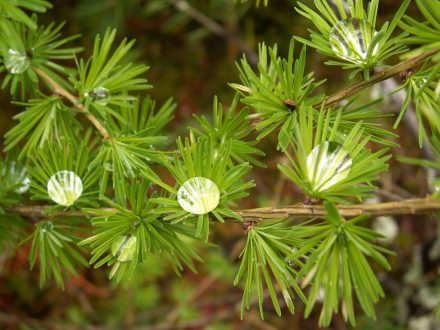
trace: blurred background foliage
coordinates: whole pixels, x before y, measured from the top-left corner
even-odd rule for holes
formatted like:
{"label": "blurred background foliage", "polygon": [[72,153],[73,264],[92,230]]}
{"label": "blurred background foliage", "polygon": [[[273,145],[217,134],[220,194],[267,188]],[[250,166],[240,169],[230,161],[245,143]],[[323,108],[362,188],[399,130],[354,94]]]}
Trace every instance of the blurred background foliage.
{"label": "blurred background foliage", "polygon": [[[254,61],[258,42],[265,41],[269,46],[277,42],[280,54],[286,55],[292,35],[307,37],[308,21],[293,10],[296,1],[280,0],[260,1],[258,8],[257,1],[209,0],[139,0],[55,0],[53,9],[38,18],[42,24],[65,21],[64,35],[83,34],[74,44],[85,48],[85,56],[90,55],[95,33],[103,33],[108,26],[118,28],[118,38],[134,38],[138,41],[129,56],[151,66],[146,78],[155,86],[148,93],[161,104],[172,96],[177,103],[176,117],[169,126],[170,142],[187,127],[196,123],[193,115],[209,115],[214,94],[226,105],[232,102],[235,93],[226,83],[239,81],[235,63],[245,51],[250,61]],[[10,259],[11,247],[0,255],[0,329],[58,329],[94,327],[122,328],[171,329],[177,324],[190,329],[317,329],[318,311],[304,321],[301,303],[293,316],[286,313],[279,319],[268,304],[264,322],[260,320],[256,309],[246,314],[244,321],[240,322],[239,309],[241,291],[231,285],[237,269],[236,259],[243,240],[243,231],[239,225],[217,224],[213,239],[221,249],[198,248],[205,262],[197,265],[199,276],[185,271],[180,278],[175,277],[172,268],[158,256],[154,256],[139,267],[132,279],[117,285],[107,279],[107,269],[81,271],[66,283],[65,292],[47,284],[43,289],[38,289],[38,271],[29,272],[27,262],[30,244],[20,247],[14,257]],[[379,276],[388,297],[377,304],[378,318],[376,322],[363,317],[358,320],[358,329],[437,329],[430,315],[440,293],[440,283],[435,271],[440,259],[440,242],[436,241],[436,219],[432,216],[416,216],[408,215],[395,218],[400,230],[390,246],[398,255],[390,259],[392,272]],[[278,172],[276,164],[283,161],[282,154],[275,151],[276,138],[275,134],[260,146],[266,153],[267,169],[254,168],[253,174],[257,187],[241,207],[288,204],[301,200],[301,193]],[[410,164],[404,164],[393,159],[390,164],[393,171],[381,177],[378,200],[388,200],[426,195],[431,189],[432,171]],[[326,94],[339,89],[347,83],[347,74],[340,69],[322,65],[326,58],[309,49],[308,56],[308,71],[314,71],[316,80],[327,79],[328,83],[320,87]],[[419,149],[414,121],[410,116],[399,128],[399,143],[406,148],[395,147],[392,152],[398,156],[419,158],[430,153]],[[12,118],[20,109],[9,103],[8,91],[1,91],[1,137],[12,125]],[[380,20],[385,21],[392,17],[401,3],[394,0],[380,0]],[[385,102],[379,105],[385,113],[397,113],[401,106],[397,97],[386,97]],[[361,96],[365,100],[382,95],[385,86],[377,86]],[[347,329],[347,325],[337,315],[332,325],[333,329]],[[416,18],[421,16],[413,2],[407,13]],[[392,127],[394,118],[385,119],[388,128]]]}

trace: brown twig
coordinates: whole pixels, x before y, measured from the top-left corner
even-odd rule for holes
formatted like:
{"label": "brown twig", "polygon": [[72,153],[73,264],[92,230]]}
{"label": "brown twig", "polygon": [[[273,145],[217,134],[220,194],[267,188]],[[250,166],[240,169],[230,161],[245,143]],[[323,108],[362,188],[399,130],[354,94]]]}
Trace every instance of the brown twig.
{"label": "brown twig", "polygon": [[[345,205],[338,205],[339,212],[342,217],[349,218],[365,214],[373,216],[413,214],[423,214],[440,211],[440,199],[429,197],[408,199],[396,201],[367,204]],[[322,217],[326,215],[326,211],[323,205],[309,205],[297,204],[297,205],[281,207],[270,207],[240,210],[236,210],[246,221],[262,221],[272,219],[308,219],[318,217]],[[7,209],[9,213],[19,214],[25,217],[36,218],[51,218],[63,216],[70,216],[77,217],[84,216],[83,211],[60,211],[47,215],[46,213],[49,206],[39,205],[30,206],[24,205],[16,205]],[[110,211],[115,210],[110,208],[104,208],[100,210]]]}
{"label": "brown twig", "polygon": [[55,93],[63,97],[69,101],[74,105],[76,109],[85,114],[88,119],[95,127],[101,135],[105,140],[109,139],[109,134],[105,128],[94,115],[87,111],[83,104],[80,104],[78,98],[63,88],[42,70],[38,68],[34,68],[34,70],[41,79],[43,79],[52,90]]}
{"label": "brown twig", "polygon": [[256,54],[244,41],[239,38],[237,34],[227,30],[227,29],[198,10],[190,5],[187,1],[183,0],[169,0],[178,10],[185,13],[193,19],[215,34],[223,38],[227,39],[236,44],[238,48],[246,54],[249,62],[255,66],[258,62],[258,58]]}
{"label": "brown twig", "polygon": [[388,79],[408,70],[413,69],[420,65],[429,57],[438,52],[437,50],[423,53],[415,57],[406,60],[399,63],[395,65],[390,68],[383,70],[375,74],[368,80],[361,80],[331,95],[326,97],[325,100],[314,105],[315,108],[327,108],[338,103],[339,102],[358,93],[366,88],[370,87],[377,83]]}

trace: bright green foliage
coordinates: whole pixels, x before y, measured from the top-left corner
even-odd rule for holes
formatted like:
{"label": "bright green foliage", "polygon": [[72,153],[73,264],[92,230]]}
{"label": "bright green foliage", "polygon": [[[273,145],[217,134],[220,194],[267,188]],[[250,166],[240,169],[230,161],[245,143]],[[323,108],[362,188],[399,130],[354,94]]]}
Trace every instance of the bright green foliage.
{"label": "bright green foliage", "polygon": [[[390,114],[386,114],[377,107],[382,100],[383,99],[377,99],[370,102],[357,105],[357,98],[353,98],[341,107],[333,107],[330,111],[331,116],[330,123],[334,123],[336,120],[339,122],[338,126],[340,131],[348,132],[360,123],[365,135],[369,135],[370,140],[380,144],[392,146],[398,146],[391,140],[398,137],[398,135],[384,128],[381,122],[384,118],[392,116]],[[318,112],[315,116],[319,116]]]}
{"label": "bright green foliage", "polygon": [[[81,59],[78,65],[79,76],[70,78],[80,96],[80,102],[84,102],[85,106],[91,111],[95,112],[105,119],[112,114],[111,105],[115,105],[124,106],[126,102],[134,99],[126,93],[150,88],[145,78],[139,76],[149,70],[147,66],[139,64],[127,63],[125,58],[134,44],[134,40],[128,42],[125,38],[115,50],[111,49],[116,36],[116,30],[107,30],[105,34],[102,38],[98,35],[95,40],[93,52],[94,55],[86,62]],[[105,97],[99,95],[99,90],[104,91]]]}
{"label": "bright green foliage", "polygon": [[50,221],[41,221],[36,224],[33,233],[24,241],[32,240],[31,250],[29,254],[29,263],[32,270],[38,262],[40,277],[40,286],[42,287],[47,279],[54,278],[55,282],[60,288],[64,288],[64,282],[63,278],[66,273],[77,274],[77,269],[78,265],[87,266],[87,262],[82,255],[81,251],[77,248],[78,236],[74,233],[77,229],[78,221],[73,221],[69,223],[67,219],[63,219],[63,223],[57,223]]}
{"label": "bright green foliage", "polygon": [[[112,267],[110,278],[115,276],[118,282],[126,273],[130,278],[138,264],[146,260],[152,254],[160,254],[170,260],[176,273],[180,272],[185,265],[194,271],[193,259],[201,261],[185,237],[193,237],[191,229],[182,224],[173,224],[161,221],[149,200],[147,194],[150,185],[146,180],[138,181],[134,180],[128,189],[127,196],[130,207],[113,202],[107,198],[103,199],[107,205],[113,208],[109,210],[101,209],[87,209],[87,213],[92,215],[91,223],[95,229],[94,235],[82,241],[81,246],[86,244],[93,248],[90,263],[96,268],[106,264]],[[121,258],[121,254],[115,251],[114,243],[120,241],[121,237],[134,237],[136,243],[128,248],[132,249],[125,254],[125,258]]]}
{"label": "bright green foliage", "polygon": [[402,108],[394,126],[396,128],[402,119],[412,102],[415,108],[415,112],[417,116],[419,129],[419,144],[421,147],[426,139],[427,131],[424,123],[428,123],[431,133],[440,134],[440,114],[438,110],[438,105],[440,102],[440,94],[438,88],[438,82],[440,78],[440,63],[438,63],[433,67],[429,67],[425,64],[426,69],[422,69],[416,73],[410,75],[402,86],[406,92],[406,96],[402,106]]}
{"label": "bright green foliage", "polygon": [[142,100],[139,96],[133,103],[126,103],[119,109],[120,117],[118,118],[119,126],[131,133],[139,133],[148,129],[151,135],[161,135],[165,127],[173,118],[176,105],[170,97],[159,109],[156,109],[156,102],[150,97],[148,96]]}
{"label": "bright green foliage", "polygon": [[234,219],[241,220],[240,216],[230,209],[234,200],[245,197],[249,194],[245,191],[255,186],[252,181],[243,181],[243,176],[250,171],[251,167],[248,163],[242,163],[234,166],[230,160],[231,150],[231,141],[223,141],[216,147],[212,138],[191,141],[187,138],[184,143],[179,137],[177,143],[181,159],[175,154],[172,161],[166,161],[165,165],[168,169],[176,181],[178,187],[182,186],[186,181],[192,178],[199,177],[206,178],[212,181],[217,187],[220,193],[220,198],[217,207],[208,213],[195,215],[186,211],[179,205],[177,198],[178,189],[172,187],[157,179],[150,177],[152,181],[161,186],[172,195],[169,197],[152,198],[152,202],[163,206],[157,208],[157,212],[165,214],[164,220],[171,220],[175,223],[188,219],[197,219],[196,236],[206,241],[209,235],[209,219],[211,215],[223,223],[225,217]]}
{"label": "bright green foliage", "polygon": [[23,219],[17,216],[7,214],[6,208],[23,200],[22,195],[27,192],[29,185],[29,180],[27,171],[23,164],[15,160],[11,157],[7,157],[6,159],[0,159],[0,235],[0,251],[4,252],[8,249],[13,250],[25,236],[29,223]]}
{"label": "bright green foliage", "polygon": [[18,203],[21,199],[21,195],[26,192],[29,187],[29,181],[28,174],[26,169],[22,163],[17,161],[12,157],[8,157],[5,159],[0,158],[0,183],[1,181],[0,190],[0,214],[4,213],[4,207]]}
{"label": "bright green foliage", "polygon": [[420,22],[408,16],[404,16],[402,21],[399,22],[399,26],[405,31],[412,35],[404,39],[407,44],[423,45],[409,54],[426,50],[438,50],[440,46],[440,36],[439,32],[440,26],[440,8],[437,0],[416,0],[417,5],[426,20],[425,22]]}
{"label": "bright green foliage", "polygon": [[149,165],[153,163],[161,163],[163,159],[163,152],[157,149],[164,146],[167,141],[167,137],[161,135],[164,128],[168,122],[172,119],[175,105],[170,99],[158,109],[156,109],[156,103],[149,97],[142,100],[139,96],[135,101],[126,103],[120,106],[113,106],[116,120],[108,122],[110,130],[112,136],[102,144],[96,157],[90,165],[91,168],[104,168],[100,175],[100,191],[101,195],[105,193],[109,177],[111,177],[116,199],[118,203],[124,204],[126,200],[126,178],[133,178],[137,176],[141,170],[150,172],[149,175],[155,176],[153,172],[149,169]]}
{"label": "bright green foliage", "polygon": [[6,18],[10,18],[16,21],[26,24],[30,28],[34,30],[37,28],[36,22],[29,17],[23,10],[29,10],[40,13],[44,13],[47,9],[52,8],[52,4],[50,2],[43,0],[16,0],[12,1],[8,0],[0,0],[0,21],[2,21]]}
{"label": "bright green foliage", "polygon": [[245,57],[241,61],[241,66],[238,66],[242,85],[236,84],[230,85],[245,96],[242,101],[245,104],[251,106],[262,120],[256,124],[256,129],[261,132],[256,139],[261,139],[276,129],[280,128],[278,136],[279,143],[277,148],[285,148],[289,142],[291,133],[295,120],[295,110],[308,109],[321,100],[323,96],[310,96],[317,86],[323,82],[314,84],[313,73],[305,74],[306,49],[303,46],[299,59],[295,60],[293,56],[294,46],[293,41],[291,42],[288,59],[283,59],[277,55],[277,48],[276,44],[273,48],[267,48],[265,44],[261,44],[259,48],[259,63],[258,67],[259,75],[255,73]]}
{"label": "bright green foliage", "polygon": [[297,277],[303,279],[303,288],[310,283],[311,287],[309,292],[305,315],[309,315],[318,299],[322,300],[323,305],[320,317],[320,326],[325,327],[329,326],[332,319],[332,314],[336,313],[341,309],[344,319],[355,326],[354,299],[353,291],[364,312],[370,317],[375,318],[374,305],[384,294],[374,272],[368,263],[367,256],[371,258],[388,271],[391,267],[383,255],[391,252],[373,243],[381,236],[368,228],[360,227],[359,223],[366,220],[369,216],[360,216],[346,221],[340,217],[334,204],[326,201],[325,206],[328,213],[325,222],[312,226],[309,231],[301,231],[294,235],[304,241],[293,254],[288,255],[288,260],[295,263],[304,264]]}
{"label": "bright green foliage", "polygon": [[[49,178],[57,172],[66,170],[74,172],[82,181],[83,191],[80,197],[74,204],[75,207],[93,206],[97,206],[98,190],[97,182],[99,177],[96,170],[91,170],[87,167],[94,155],[87,148],[88,139],[86,135],[84,141],[80,142],[62,139],[57,144],[56,142],[38,150],[31,159],[31,166],[27,167],[31,178],[31,191],[33,199],[40,200],[45,200],[53,204],[53,200],[49,197],[47,187]],[[46,211],[50,212],[65,208],[59,205],[55,205]]]}
{"label": "bright green foliage", "polygon": [[147,128],[137,133],[126,135],[124,131],[118,132],[107,141],[104,141],[96,157],[90,165],[92,169],[101,170],[100,179],[100,194],[103,195],[107,187],[108,178],[111,174],[116,200],[120,203],[124,204],[126,193],[126,178],[134,178],[142,170],[149,173],[150,176],[154,175],[148,165],[148,162],[161,162],[163,157],[161,152],[155,150],[156,147],[161,146],[166,142],[167,137],[152,135],[154,128]]}
{"label": "bright green foliage", "polygon": [[[379,66],[387,68],[386,60],[407,50],[409,44],[418,46],[410,55],[437,49],[440,9],[436,0],[416,1],[427,22],[420,23],[406,16],[401,20],[410,2],[404,0],[391,22],[376,30],[379,0],[370,0],[365,9],[363,0],[314,0],[315,10],[299,1],[297,10],[316,25],[310,40],[293,37],[286,59],[279,55],[277,46],[260,45],[258,67],[244,57],[238,65],[241,84],[230,84],[238,93],[227,111],[215,97],[212,116],[196,116],[198,127],[190,127],[189,139],[177,138],[177,150],[168,150],[166,126],[172,119],[175,106],[171,98],[160,107],[148,96],[138,96],[151,87],[145,77],[148,66],[129,62],[134,41],[118,41],[115,29],[97,36],[90,57],[78,60],[74,69],[58,62],[73,59],[80,47],[63,47],[78,36],[60,38],[61,25],[37,26],[36,16],[29,18],[21,9],[43,12],[51,5],[43,0],[0,0],[0,70],[3,74],[2,88],[9,87],[13,97],[21,97],[24,110],[16,116],[16,125],[5,135],[5,150],[19,153],[22,164],[12,157],[0,161],[0,247],[9,249],[30,231],[27,241],[32,241],[29,261],[32,268],[39,265],[41,286],[51,277],[62,288],[65,273],[75,273],[78,265],[88,266],[77,243],[90,248],[93,267],[110,266],[110,277],[118,280],[134,274],[139,264],[159,257],[168,260],[178,274],[187,267],[196,272],[194,261],[201,261],[196,251],[199,245],[209,240],[211,222],[242,221],[247,235],[235,284],[244,283],[242,313],[257,301],[262,318],[265,299],[269,297],[277,314],[281,315],[280,292],[289,311],[293,313],[295,295],[306,303],[306,316],[322,300],[321,325],[330,326],[333,314],[341,311],[345,320],[355,324],[355,299],[368,316],[375,318],[374,304],[384,293],[369,263],[370,258],[388,271],[389,265],[383,255],[390,252],[375,244],[380,235],[359,225],[367,216],[342,219],[333,203],[355,204],[375,191],[374,181],[387,169],[387,150],[373,144],[397,146],[393,139],[398,136],[380,124],[386,116],[377,105],[381,100],[365,101],[364,97],[345,98],[347,90],[341,91],[338,104],[321,93],[324,81],[315,81],[312,73],[307,73],[306,44],[337,60],[326,63],[352,70],[352,76],[362,71],[365,80]],[[324,203],[328,215],[298,224],[279,219],[257,223],[241,217],[237,200],[246,196],[255,183],[247,177],[253,165],[264,166],[253,137],[256,128],[258,140],[277,133],[276,148],[283,151],[289,163],[278,167],[306,196],[306,201]],[[413,102],[419,122],[419,142],[430,142],[437,160],[402,160],[440,170],[439,84],[438,54],[433,53],[422,66],[407,74],[402,89],[408,92],[396,125]],[[149,1],[146,7],[147,14],[176,11],[164,26],[170,29],[191,23],[195,14],[211,23],[229,22],[229,0],[191,1]],[[48,194],[50,178],[59,171],[72,171],[81,181],[81,193],[70,203],[58,203]],[[33,226],[27,226],[22,218],[8,214],[8,209],[26,207],[29,178],[31,199],[44,201],[42,218]],[[221,267],[215,274],[223,280],[229,279],[235,270],[222,255],[205,268]],[[121,2],[115,22],[120,22],[133,6]],[[195,41],[213,32],[203,27],[188,35]],[[256,0],[239,7],[238,18],[255,3],[267,5],[268,1]],[[305,44],[295,59],[294,38]],[[311,285],[307,300],[299,285]],[[399,22],[405,33],[399,35],[395,30]],[[87,130],[87,118],[92,120],[95,127]],[[161,170],[168,170],[172,184]],[[94,8],[103,8],[104,2],[99,1]],[[194,309],[186,308],[184,312],[193,315]]]}
{"label": "bright green foliage", "polygon": [[[339,0],[335,0],[336,5],[336,9],[333,9],[326,0],[314,0],[315,8],[311,8],[299,1],[296,9],[299,13],[310,20],[315,26],[318,31],[310,30],[310,40],[298,37],[296,39],[316,49],[320,52],[328,56],[338,58],[338,61],[328,61],[327,64],[332,65],[339,65],[346,69],[353,69],[352,77],[358,72],[362,71],[366,79],[369,79],[370,72],[377,64],[386,59],[397,54],[404,52],[406,49],[402,44],[404,35],[392,38],[392,34],[403,15],[411,0],[404,0],[402,4],[390,23],[386,23],[372,35],[366,36],[370,33],[369,28],[376,30],[376,21],[379,4],[379,0],[373,0],[368,2],[367,10],[365,10],[363,0],[351,0],[347,1]],[[352,32],[352,37],[346,37],[347,41],[353,42],[354,36],[362,38],[364,42],[350,44],[344,51],[349,54],[352,52],[356,53],[363,52],[367,52],[360,61],[354,59],[350,60],[346,55],[346,61],[336,54],[331,45],[331,40],[332,28],[335,28],[337,33],[344,35],[348,31],[339,31],[337,24],[342,20],[349,20],[354,19],[357,23],[353,26],[349,23],[348,29]],[[361,50],[356,47],[367,48]]]}
{"label": "bright green foliage", "polygon": [[[244,223],[247,233],[247,237],[246,244],[240,256],[241,260],[241,265],[234,282],[236,284],[244,279],[244,290],[242,302],[242,318],[245,308],[249,310],[251,302],[251,293],[256,291],[261,317],[263,318],[264,286],[268,290],[272,303],[278,315],[281,315],[281,309],[275,289],[274,282],[278,285],[288,309],[292,314],[294,311],[294,305],[293,301],[295,292],[303,301],[307,301],[297,282],[297,273],[292,264],[285,261],[285,258],[292,253],[292,249],[299,248],[301,240],[297,238],[302,230],[299,226],[294,230],[283,222],[275,222],[266,224],[248,223]],[[303,229],[307,232],[307,228]]]}
{"label": "bright green foliage", "polygon": [[75,117],[75,113],[69,108],[65,106],[63,100],[58,96],[48,96],[40,95],[41,99],[32,99],[27,103],[17,103],[27,108],[13,118],[20,122],[8,132],[6,133],[5,150],[9,150],[15,147],[24,139],[27,139],[20,153],[21,158],[32,153],[37,148],[41,148],[49,141],[57,141],[63,136],[69,138],[74,138],[80,127]]}
{"label": "bright green foliage", "polygon": [[[60,31],[64,24],[56,25],[53,23],[46,27],[42,26],[32,29],[17,22],[0,19],[0,55],[4,58],[0,67],[0,71],[6,71],[7,74],[1,86],[2,90],[10,84],[10,92],[15,96],[19,95],[21,99],[26,99],[27,95],[35,96],[39,80],[34,69],[36,68],[40,69],[63,87],[69,88],[67,83],[62,75],[65,75],[72,70],[55,62],[61,60],[72,60],[75,54],[83,49],[80,47],[74,47],[64,48],[65,44],[77,39],[79,35],[62,38]],[[24,72],[20,73],[12,73],[7,69],[6,62],[11,55],[11,52],[22,55],[22,60],[29,62],[28,66]],[[36,16],[33,16],[32,21],[36,27],[37,21]]]}
{"label": "bright green foliage", "polygon": [[[285,152],[292,166],[278,165],[279,169],[303,191],[309,197],[319,199],[325,199],[341,203],[349,202],[348,198],[355,197],[359,199],[369,195],[376,188],[370,183],[377,179],[378,175],[387,169],[386,161],[390,158],[384,155],[388,149],[383,149],[374,153],[369,152],[365,147],[370,138],[365,135],[360,122],[349,131],[343,132],[339,131],[340,111],[332,124],[329,116],[322,110],[314,123],[314,113],[312,109],[308,111],[301,111],[298,115],[298,121],[295,120],[293,137],[291,141],[292,153],[286,147]],[[332,141],[340,150],[331,150]]]}
{"label": "bright green foliage", "polygon": [[253,132],[249,118],[249,110],[246,106],[235,115],[238,99],[238,94],[227,111],[223,114],[223,109],[221,104],[215,96],[213,103],[213,124],[211,124],[205,116],[196,117],[202,130],[194,129],[190,129],[194,134],[205,139],[210,138],[215,142],[217,146],[223,143],[230,143],[231,147],[230,154],[232,159],[237,163],[248,162],[255,165],[264,167],[265,165],[256,159],[255,156],[264,156],[263,152],[254,147],[257,143],[256,141],[246,141]]}

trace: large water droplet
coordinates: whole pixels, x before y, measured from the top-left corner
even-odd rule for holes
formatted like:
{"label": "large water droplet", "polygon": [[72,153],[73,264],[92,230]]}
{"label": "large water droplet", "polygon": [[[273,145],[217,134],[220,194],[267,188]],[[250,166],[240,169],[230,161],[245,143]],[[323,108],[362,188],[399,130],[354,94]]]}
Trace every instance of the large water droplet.
{"label": "large water droplet", "polygon": [[132,260],[133,257],[135,252],[137,240],[135,236],[129,236],[123,235],[113,242],[111,249],[112,255],[120,262],[126,262]]}
{"label": "large water droplet", "polygon": [[325,141],[314,148],[307,157],[307,175],[313,189],[316,192],[324,191],[348,177],[351,169],[352,161],[347,150],[345,149],[338,142]]}
{"label": "large water droplet", "polygon": [[178,191],[177,198],[179,205],[186,211],[193,214],[206,214],[213,210],[218,206],[220,198],[220,192],[216,184],[208,178],[202,177],[193,177],[182,184]]}
{"label": "large water droplet", "polygon": [[50,198],[56,203],[60,205],[67,206],[71,205],[81,196],[83,189],[81,178],[78,175],[71,171],[64,170],[56,173],[48,180],[47,186],[47,190]]}
{"label": "large water droplet", "polygon": [[[367,56],[372,39],[377,33],[373,27],[365,20],[356,19],[356,18],[347,19],[339,21],[332,29],[329,38],[330,47],[337,56],[348,61],[358,64],[363,64],[367,62]],[[372,55],[376,55],[378,51],[378,43],[371,52]]]}
{"label": "large water droplet", "polygon": [[4,57],[4,63],[6,70],[12,74],[20,74],[27,70],[30,65],[30,61],[27,55],[13,49],[9,49],[7,53]]}
{"label": "large water droplet", "polygon": [[89,95],[95,104],[106,106],[109,101],[111,97],[110,92],[107,88],[103,87],[96,87],[98,88],[94,88],[88,95]]}

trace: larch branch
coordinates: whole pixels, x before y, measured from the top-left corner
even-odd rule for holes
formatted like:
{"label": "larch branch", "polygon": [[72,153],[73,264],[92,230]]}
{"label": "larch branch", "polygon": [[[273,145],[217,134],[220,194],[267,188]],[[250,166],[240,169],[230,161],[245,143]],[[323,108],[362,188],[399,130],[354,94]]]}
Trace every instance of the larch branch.
{"label": "larch branch", "polygon": [[[408,214],[425,214],[440,211],[440,200],[429,196],[424,198],[419,198],[388,202],[367,204],[345,205],[338,205],[340,215],[345,218],[350,218],[361,215],[368,214],[372,216],[383,216],[387,215],[392,216]],[[237,210],[236,212],[242,216],[245,221],[263,221],[273,219],[285,219],[285,220],[318,218],[326,216],[326,211],[323,205],[311,205],[297,204],[297,205],[281,207],[271,207]],[[8,212],[32,218],[40,218],[45,217],[50,218],[64,216],[81,217],[85,215],[82,211],[60,211],[46,215],[47,209],[50,207],[46,205],[36,205],[32,206],[26,205],[18,205],[8,208]],[[103,208],[100,210],[111,211],[114,209],[108,208]]]}
{"label": "larch branch", "polygon": [[366,88],[370,87],[379,82],[386,80],[406,71],[413,69],[420,65],[428,58],[434,54],[438,52],[438,50],[425,52],[419,55],[401,62],[389,68],[376,73],[368,80],[361,80],[331,95],[327,96],[323,102],[318,103],[313,106],[316,108],[327,108],[336,104],[341,101],[354,95],[358,93]]}
{"label": "larch branch", "polygon": [[81,112],[85,114],[88,119],[95,127],[101,135],[105,140],[109,139],[109,134],[105,128],[94,115],[87,111],[84,105],[80,104],[77,97],[72,94],[62,87],[49,76],[42,70],[38,68],[34,68],[34,70],[40,78],[46,82],[49,85],[53,92],[63,97],[69,101]]}

